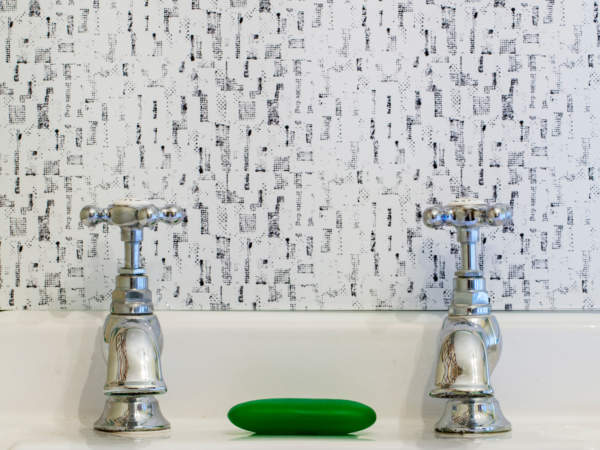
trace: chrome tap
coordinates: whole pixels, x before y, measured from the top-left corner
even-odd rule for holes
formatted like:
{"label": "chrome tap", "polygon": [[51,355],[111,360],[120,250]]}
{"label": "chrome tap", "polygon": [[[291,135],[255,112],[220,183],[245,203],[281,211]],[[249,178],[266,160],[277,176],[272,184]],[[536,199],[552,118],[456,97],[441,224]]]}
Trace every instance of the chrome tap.
{"label": "chrome tap", "polygon": [[490,375],[497,363],[502,350],[502,341],[498,322],[492,313],[483,273],[479,270],[476,246],[479,239],[479,227],[484,226],[497,226],[509,223],[512,216],[510,208],[502,204],[490,205],[469,199],[460,199],[443,207],[431,207],[425,210],[423,219],[426,226],[436,229],[448,224],[456,227],[457,239],[461,247],[462,268],[455,272],[453,298],[441,330],[434,388],[429,392],[432,397],[448,399],[442,416],[435,426],[436,431],[448,433],[485,433],[507,431],[511,429],[510,423],[504,418],[490,382]]}
{"label": "chrome tap", "polygon": [[86,206],[81,210],[80,217],[83,224],[91,227],[101,222],[119,226],[125,249],[124,264],[116,278],[116,286],[112,294],[111,311],[104,324],[104,342],[108,345],[107,374],[104,392],[107,397],[103,413],[94,425],[95,429],[106,431],[145,431],[167,429],[171,426],[162,414],[155,394],[164,394],[167,390],[162,374],[161,361],[163,337],[158,319],[153,313],[152,293],[148,288],[148,281],[145,270],[140,261],[140,250],[144,227],[152,226],[160,221],[172,224],[182,221],[186,213],[178,207],[170,206],[161,209],[144,202],[126,200],[113,204],[102,210],[92,206]]}

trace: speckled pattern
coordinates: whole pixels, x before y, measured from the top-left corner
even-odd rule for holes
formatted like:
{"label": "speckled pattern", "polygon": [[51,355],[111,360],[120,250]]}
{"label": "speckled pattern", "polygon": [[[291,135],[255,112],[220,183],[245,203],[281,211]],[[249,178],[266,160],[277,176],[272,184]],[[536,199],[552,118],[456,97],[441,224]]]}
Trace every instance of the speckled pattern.
{"label": "speckled pattern", "polygon": [[599,196],[600,28],[597,0],[491,1],[223,0],[0,0],[0,41],[4,49],[0,69],[0,308],[107,309],[121,249],[117,231],[104,226],[90,231],[79,224],[78,210],[88,202],[102,206],[126,196],[152,200],[158,205],[173,201],[188,209],[189,221],[185,226],[146,231],[144,253],[158,309],[445,309],[449,300],[458,249],[448,232],[425,229],[419,219],[425,206],[466,196],[512,204],[516,212],[513,226],[483,232],[483,260],[495,309],[595,308],[594,281],[600,274],[596,222]]}

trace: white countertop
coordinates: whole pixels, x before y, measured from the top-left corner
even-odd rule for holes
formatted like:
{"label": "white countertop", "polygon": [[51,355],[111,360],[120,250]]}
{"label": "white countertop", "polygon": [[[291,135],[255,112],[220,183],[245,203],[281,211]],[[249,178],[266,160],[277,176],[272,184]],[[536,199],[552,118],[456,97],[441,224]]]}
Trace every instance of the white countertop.
{"label": "white countertop", "polygon": [[[84,449],[123,448],[158,449],[324,449],[341,448],[406,449],[600,449],[600,384],[597,377],[600,372],[600,313],[496,313],[504,338],[504,351],[491,379],[504,413],[513,425],[513,432],[488,436],[446,436],[433,433],[433,425],[442,412],[443,401],[428,397],[442,313],[412,312],[159,312],[165,340],[163,363],[168,393],[159,397],[162,411],[173,426],[171,431],[118,435],[93,431],[92,424],[103,408],[102,388],[106,371],[102,348],[101,328],[106,312],[0,312],[0,354],[3,358],[0,379],[4,388],[0,408],[0,449]],[[376,410],[379,419],[372,428],[348,437],[258,437],[237,429],[226,420],[226,412],[234,404],[252,399],[285,396],[343,398],[364,402]]]}
{"label": "white countertop", "polygon": [[287,449],[319,449],[328,450],[333,448],[366,449],[482,449],[518,449],[551,450],[582,449],[591,450],[600,449],[600,416],[576,422],[572,418],[556,419],[542,423],[529,419],[513,418],[514,431],[485,436],[452,436],[438,434],[432,431],[432,423],[384,420],[378,422],[368,430],[352,435],[341,437],[283,437],[257,436],[237,429],[227,422],[220,420],[177,420],[172,423],[172,430],[160,432],[111,434],[92,430],[90,426],[84,426],[76,421],[23,427],[18,426],[3,434],[2,441],[11,444],[7,447],[15,450],[102,449],[141,448],[150,450],[167,449]]}

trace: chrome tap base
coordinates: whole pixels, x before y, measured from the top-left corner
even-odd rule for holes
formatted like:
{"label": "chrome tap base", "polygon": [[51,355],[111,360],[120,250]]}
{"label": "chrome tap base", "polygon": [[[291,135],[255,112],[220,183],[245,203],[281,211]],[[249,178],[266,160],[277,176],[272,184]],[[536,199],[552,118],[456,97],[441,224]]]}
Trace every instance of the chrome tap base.
{"label": "chrome tap base", "polygon": [[94,427],[97,430],[109,432],[152,431],[170,429],[170,424],[162,414],[157,400],[154,395],[109,395],[105,404],[104,410],[100,418],[95,422]]}
{"label": "chrome tap base", "polygon": [[461,434],[474,433],[491,433],[506,432],[511,430],[511,424],[503,415],[498,401],[493,397],[465,397],[449,399],[446,404],[444,412],[442,416],[435,426],[435,431],[442,433],[457,433]]}

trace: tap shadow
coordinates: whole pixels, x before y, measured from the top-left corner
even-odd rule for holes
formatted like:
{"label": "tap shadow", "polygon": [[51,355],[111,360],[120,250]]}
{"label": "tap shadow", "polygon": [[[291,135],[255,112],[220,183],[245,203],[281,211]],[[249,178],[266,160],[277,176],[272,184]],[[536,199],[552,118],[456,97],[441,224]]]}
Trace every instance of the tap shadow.
{"label": "tap shadow", "polygon": [[92,429],[94,421],[100,416],[105,402],[105,397],[103,391],[106,375],[106,363],[103,354],[104,339],[103,338],[103,323],[99,326],[94,339],[92,352],[89,348],[82,348],[78,359],[84,364],[89,361],[89,370],[82,390],[80,396],[78,412],[79,421],[82,427]]}
{"label": "tap shadow", "polygon": [[340,435],[311,435],[307,434],[293,435],[273,435],[253,433],[250,434],[231,438],[231,441],[261,440],[296,440],[299,438],[306,440],[315,441],[337,441],[370,441],[374,440],[364,436],[352,434]]}
{"label": "tap shadow", "polygon": [[[420,411],[419,417],[415,414],[414,418],[418,418],[422,423],[422,429],[421,436],[415,440],[415,445],[420,448],[429,448],[431,437],[435,435],[434,430],[435,423],[442,414],[444,403],[429,396],[429,392],[434,383],[435,370],[438,347],[438,339],[443,320],[440,316],[439,325],[439,329],[432,333],[428,326],[423,326],[423,333],[420,338],[424,351],[420,351],[413,367],[413,371],[410,383],[411,387],[410,392],[406,400],[408,410]],[[424,314],[432,314],[432,312],[424,312]]]}
{"label": "tap shadow", "polygon": [[[413,372],[410,383],[411,385],[410,393],[407,399],[407,406],[410,408],[416,405],[420,405],[420,416],[424,424],[431,423],[432,420],[436,420],[438,414],[442,413],[443,408],[441,408],[437,401],[429,396],[429,392],[434,383],[435,368],[438,343],[439,329],[434,333],[429,332],[428,327],[424,327],[422,336],[420,338],[424,351],[420,352],[413,366]],[[441,317],[440,324],[440,330],[443,319]]]}

